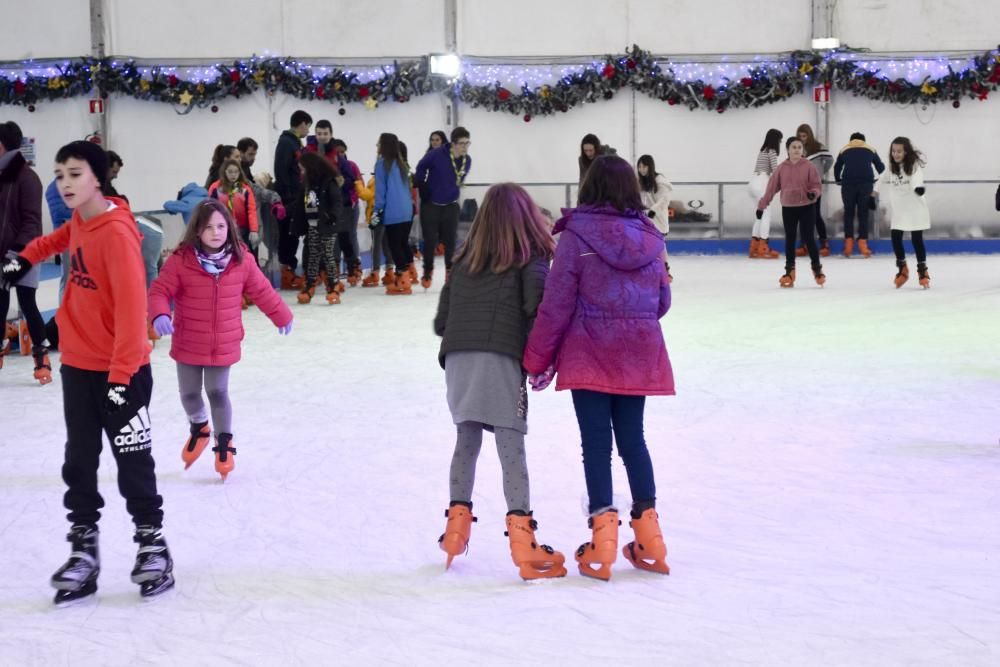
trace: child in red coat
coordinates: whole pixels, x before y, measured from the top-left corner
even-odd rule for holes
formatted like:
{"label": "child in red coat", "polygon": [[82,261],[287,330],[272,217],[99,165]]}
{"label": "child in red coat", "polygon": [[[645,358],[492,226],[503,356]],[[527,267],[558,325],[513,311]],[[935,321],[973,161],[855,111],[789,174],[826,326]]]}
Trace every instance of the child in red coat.
{"label": "child in red coat", "polygon": [[[240,344],[244,336],[241,309],[242,294],[247,293],[284,336],[292,330],[292,313],[253,260],[247,261],[247,248],[240,242],[236,225],[226,206],[216,199],[207,199],[196,205],[182,242],[166,262],[150,288],[148,311],[150,322],[160,336],[173,334],[170,356],[177,362],[181,401],[191,423],[190,435],[181,453],[186,467],[190,467],[208,444],[211,434],[202,394],[203,382],[209,398],[216,437],[216,469],[224,481],[234,466],[232,439],[232,411],[228,393],[229,368],[240,360]],[[170,314],[171,302],[175,310],[173,323]]]}

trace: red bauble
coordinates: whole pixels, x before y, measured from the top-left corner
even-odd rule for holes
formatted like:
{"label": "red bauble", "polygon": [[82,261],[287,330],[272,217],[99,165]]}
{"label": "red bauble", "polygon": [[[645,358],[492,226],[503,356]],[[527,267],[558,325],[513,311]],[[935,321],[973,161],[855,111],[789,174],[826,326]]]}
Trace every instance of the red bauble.
{"label": "red bauble", "polygon": [[168,77],[168,85],[171,87],[175,87],[178,85],[179,81],[178,77],[171,73]]}
{"label": "red bauble", "polygon": [[888,87],[888,91],[891,93],[899,93],[902,89],[902,85],[896,82],[891,82]]}
{"label": "red bauble", "polygon": [[867,84],[869,88],[875,87],[878,83],[878,81],[876,78],[872,77],[867,80]]}
{"label": "red bauble", "polygon": [[608,63],[602,70],[602,74],[604,77],[609,79],[614,77],[616,70],[614,66]]}
{"label": "red bauble", "polygon": [[724,113],[726,108],[721,106],[717,108],[717,112],[720,114]]}
{"label": "red bauble", "polygon": [[667,103],[669,104],[668,105],[672,106],[677,104],[677,100],[674,98],[668,98]]}
{"label": "red bauble", "polygon": [[230,73],[230,79],[232,83],[239,83],[241,79],[240,74],[238,70],[231,70]]}
{"label": "red bauble", "polygon": [[707,101],[711,101],[715,99],[716,95],[716,92],[713,86],[709,85],[706,85],[703,90],[702,93],[703,98]]}
{"label": "red bauble", "polygon": [[14,88],[14,93],[17,95],[22,95],[26,92],[26,88],[27,88],[26,84],[19,79],[16,79],[13,86]]}
{"label": "red bauble", "polygon": [[745,77],[741,79],[741,85],[746,88],[748,88],[752,87],[753,83],[753,79],[749,77]]}
{"label": "red bauble", "polygon": [[315,98],[322,100],[326,98],[325,88],[322,86],[317,86],[314,91]]}
{"label": "red bauble", "polygon": [[989,83],[1000,83],[1000,66],[998,66],[993,72],[989,79]]}
{"label": "red bauble", "polygon": [[500,88],[497,92],[497,97],[500,101],[504,101],[508,100],[511,96],[511,92],[504,88]]}
{"label": "red bauble", "polygon": [[217,105],[213,105],[211,108],[211,112],[213,113],[217,113],[219,111],[219,107]]}
{"label": "red bauble", "polygon": [[366,86],[361,86],[358,91],[359,97],[364,98],[368,97],[370,95],[370,91],[368,87]]}
{"label": "red bauble", "polygon": [[635,60],[630,58],[626,61],[626,67],[631,70],[636,68],[637,64]]}
{"label": "red bauble", "polygon": [[525,114],[523,117],[524,122],[530,122],[532,118],[530,114]]}

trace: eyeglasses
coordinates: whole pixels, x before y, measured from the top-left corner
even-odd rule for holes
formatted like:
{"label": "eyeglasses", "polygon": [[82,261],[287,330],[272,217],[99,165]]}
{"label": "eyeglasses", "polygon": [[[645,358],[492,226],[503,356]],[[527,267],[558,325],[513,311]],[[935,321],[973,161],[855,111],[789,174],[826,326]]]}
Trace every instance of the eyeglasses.
{"label": "eyeglasses", "polygon": [[467,146],[471,145],[471,140],[470,140],[464,139],[466,140],[461,140],[454,142],[459,146]]}

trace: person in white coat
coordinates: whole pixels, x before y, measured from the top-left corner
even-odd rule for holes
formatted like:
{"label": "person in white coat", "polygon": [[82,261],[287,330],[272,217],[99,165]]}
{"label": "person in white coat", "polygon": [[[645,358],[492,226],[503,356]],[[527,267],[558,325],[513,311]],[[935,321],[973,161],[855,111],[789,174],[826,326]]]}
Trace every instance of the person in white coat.
{"label": "person in white coat", "polygon": [[[646,214],[663,236],[665,245],[669,230],[670,196],[672,192],[672,184],[661,174],[656,171],[654,158],[646,153],[639,158],[636,166],[640,188],[640,196]],[[672,281],[670,273],[669,261],[666,265],[668,279]]]}
{"label": "person in white coat", "polygon": [[[748,194],[755,204],[764,194],[770,177],[777,168],[783,134],[778,129],[769,129],[756,159],[753,175],[748,184]],[[771,220],[772,207],[768,207],[763,213],[762,217],[753,223],[752,236],[749,253],[750,258],[775,259],[780,256],[778,252],[770,249],[768,243]]]}
{"label": "person in white coat", "polygon": [[925,163],[921,154],[913,146],[909,138],[898,137],[892,141],[890,151],[890,168],[884,171],[877,181],[869,203],[870,208],[877,208],[876,195],[882,191],[887,192],[891,209],[891,241],[896,258],[897,272],[893,282],[898,289],[908,280],[909,275],[903,243],[904,232],[910,232],[912,244],[916,255],[919,284],[925,289],[930,287],[930,278],[926,263],[926,251],[922,233],[930,228],[930,215],[925,193],[923,167]]}

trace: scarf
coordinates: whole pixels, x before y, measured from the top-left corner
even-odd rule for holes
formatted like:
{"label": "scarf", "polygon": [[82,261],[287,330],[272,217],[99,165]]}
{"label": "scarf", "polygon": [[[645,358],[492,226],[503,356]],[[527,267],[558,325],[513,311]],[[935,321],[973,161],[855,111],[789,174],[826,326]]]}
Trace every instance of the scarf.
{"label": "scarf", "polygon": [[232,253],[228,248],[224,248],[220,251],[213,254],[206,253],[200,249],[196,249],[196,256],[199,262],[205,271],[213,276],[217,276],[225,270],[229,263],[232,257]]}

